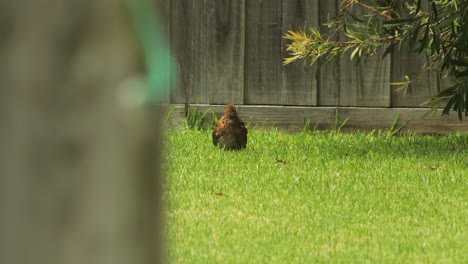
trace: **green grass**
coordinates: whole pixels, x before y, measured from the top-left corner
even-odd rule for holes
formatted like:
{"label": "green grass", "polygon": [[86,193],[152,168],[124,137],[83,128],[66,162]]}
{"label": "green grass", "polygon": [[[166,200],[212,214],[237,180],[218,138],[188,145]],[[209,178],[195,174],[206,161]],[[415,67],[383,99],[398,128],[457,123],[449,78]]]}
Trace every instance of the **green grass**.
{"label": "green grass", "polygon": [[392,136],[388,133],[360,134],[303,133],[289,134],[273,131],[249,131],[249,142],[246,151],[222,151],[212,145],[210,131],[170,131],[165,135],[166,149],[167,190],[165,194],[169,256],[172,263],[468,263],[468,200],[467,187],[468,165],[468,135],[432,136]]}

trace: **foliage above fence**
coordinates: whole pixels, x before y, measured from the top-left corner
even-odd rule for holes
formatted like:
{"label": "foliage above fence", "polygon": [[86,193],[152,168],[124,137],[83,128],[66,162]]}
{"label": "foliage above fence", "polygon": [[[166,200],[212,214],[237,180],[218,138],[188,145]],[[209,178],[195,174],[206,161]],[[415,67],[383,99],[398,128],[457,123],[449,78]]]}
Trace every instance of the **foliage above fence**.
{"label": "foliage above fence", "polygon": [[[326,64],[330,63],[346,54],[350,53],[350,59],[357,63],[377,53],[379,49],[385,49],[381,57],[385,57],[398,48],[404,47],[426,59],[424,66],[411,77],[405,75],[403,81],[392,83],[400,86],[399,90],[406,90],[410,84],[420,79],[426,74],[432,71],[436,72],[438,93],[428,102],[434,110],[445,104],[443,114],[448,114],[450,110],[456,110],[461,121],[463,112],[468,116],[468,29],[466,28],[464,15],[468,12],[468,1],[443,1],[429,0],[424,6],[421,0],[406,1],[402,3],[394,1],[386,1],[388,3],[350,0],[343,0],[340,5],[341,9],[338,15],[329,19],[327,25],[332,29],[328,35],[324,35],[317,29],[312,28],[309,33],[302,31],[289,31],[284,37],[292,41],[287,49],[291,54],[283,63],[287,64],[300,59],[309,59],[311,64],[317,64],[319,69]],[[453,82],[446,87],[442,87],[440,79],[444,76],[448,76]],[[343,40],[336,40],[335,35],[342,32],[349,39]],[[356,14],[356,9],[364,10],[364,14]]]}

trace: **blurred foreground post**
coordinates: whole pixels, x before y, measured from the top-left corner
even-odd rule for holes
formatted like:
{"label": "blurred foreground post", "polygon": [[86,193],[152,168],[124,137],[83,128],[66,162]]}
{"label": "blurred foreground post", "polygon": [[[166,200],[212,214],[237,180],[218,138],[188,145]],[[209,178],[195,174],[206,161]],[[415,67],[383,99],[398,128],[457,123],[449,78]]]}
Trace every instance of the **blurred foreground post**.
{"label": "blurred foreground post", "polygon": [[0,257],[0,263],[22,264],[35,263],[43,264],[93,263],[106,264],[133,263],[158,263],[162,260],[161,247],[158,243],[160,235],[160,152],[159,117],[156,107],[140,104],[133,80],[143,72],[143,59],[139,45],[126,12],[118,0],[75,0],[57,1],[35,0],[24,1],[0,0]]}

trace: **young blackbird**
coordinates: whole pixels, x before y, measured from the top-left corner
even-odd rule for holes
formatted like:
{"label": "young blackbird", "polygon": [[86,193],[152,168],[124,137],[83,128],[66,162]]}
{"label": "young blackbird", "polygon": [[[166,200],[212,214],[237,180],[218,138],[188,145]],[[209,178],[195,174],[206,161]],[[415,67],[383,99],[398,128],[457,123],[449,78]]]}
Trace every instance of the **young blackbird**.
{"label": "young blackbird", "polygon": [[213,143],[214,145],[226,150],[234,150],[239,149],[246,148],[247,142],[247,130],[244,123],[240,120],[233,104],[226,104],[225,113],[219,120],[213,131],[212,135]]}

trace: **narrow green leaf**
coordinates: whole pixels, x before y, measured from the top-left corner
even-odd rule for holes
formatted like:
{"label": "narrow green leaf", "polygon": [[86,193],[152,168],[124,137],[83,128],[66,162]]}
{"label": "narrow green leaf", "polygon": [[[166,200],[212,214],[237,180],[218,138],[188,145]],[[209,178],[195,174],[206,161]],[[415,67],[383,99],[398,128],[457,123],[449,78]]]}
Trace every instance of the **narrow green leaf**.
{"label": "narrow green leaf", "polygon": [[432,2],[432,6],[431,4],[432,8],[433,11],[434,15],[434,16],[436,19],[436,21],[438,17],[438,13],[437,8],[435,2]]}
{"label": "narrow green leaf", "polygon": [[417,15],[421,7],[421,2],[423,1],[419,0],[418,0],[415,14]]}
{"label": "narrow green leaf", "polygon": [[359,52],[360,48],[358,45],[351,54],[350,59],[353,60],[356,54]]}
{"label": "narrow green leaf", "polygon": [[335,115],[335,131],[339,130],[338,129],[339,115],[339,113],[338,108],[336,108]]}
{"label": "narrow green leaf", "polygon": [[401,25],[405,25],[410,23],[420,18],[418,17],[414,17],[416,18],[399,19],[392,20],[386,21],[385,20],[382,24],[385,26],[386,25],[392,26]]}
{"label": "narrow green leaf", "polygon": [[400,112],[397,112],[396,116],[395,116],[394,120],[390,129],[390,132],[393,132],[397,124],[400,114]]}
{"label": "narrow green leaf", "polygon": [[441,89],[441,79],[440,72],[437,72],[436,76],[437,88],[437,92],[440,93]]}
{"label": "narrow green leaf", "polygon": [[410,119],[406,121],[398,128],[396,129],[391,133],[394,135],[398,133],[409,124],[412,120],[413,119]]}
{"label": "narrow green leaf", "polygon": [[363,20],[350,13],[349,15],[355,20],[362,23],[363,22],[365,22]]}
{"label": "narrow green leaf", "polygon": [[464,105],[464,98],[463,94],[459,93],[457,94],[456,95],[457,99],[457,103],[455,107],[457,108],[453,110],[455,110],[457,111],[459,120],[462,121],[462,117]]}
{"label": "narrow green leaf", "polygon": [[391,82],[390,85],[393,86],[397,86],[406,85],[409,83],[407,82]]}
{"label": "narrow green leaf", "polygon": [[456,20],[460,16],[456,14],[452,14],[444,18],[440,23],[435,26],[436,29],[441,29],[447,26],[452,24],[454,20]]}
{"label": "narrow green leaf", "polygon": [[427,41],[428,41],[429,36],[429,32],[430,26],[428,23],[426,26],[426,28],[423,39],[421,41],[421,45],[419,49],[416,51],[419,53],[423,52],[428,45]]}
{"label": "narrow green leaf", "polygon": [[436,97],[442,98],[445,97],[453,96],[456,92],[456,91],[460,85],[458,84],[456,84],[452,86],[443,90],[436,95]]}
{"label": "narrow green leaf", "polygon": [[456,96],[452,96],[449,101],[448,101],[446,106],[444,107],[443,111],[443,115],[447,115],[451,112],[450,111],[456,102],[457,99]]}
{"label": "narrow green leaf", "polygon": [[449,63],[457,66],[468,67],[468,62],[461,61],[457,60],[452,60],[448,61],[451,62]]}
{"label": "narrow green leaf", "polygon": [[394,42],[389,45],[388,46],[385,50],[382,56],[382,59],[386,57],[389,54],[393,52],[394,46],[397,44]]}
{"label": "narrow green leaf", "polygon": [[433,34],[433,44],[432,48],[433,50],[433,54],[439,54],[440,50],[440,46],[439,35],[437,34]]}
{"label": "narrow green leaf", "polygon": [[340,132],[341,130],[347,123],[349,119],[349,117],[345,118],[345,119],[339,127],[338,131],[339,130]]}
{"label": "narrow green leaf", "polygon": [[417,42],[416,41],[419,35],[419,31],[421,27],[421,25],[419,21],[417,24],[411,32],[410,39],[410,45],[415,45],[413,44]]}

